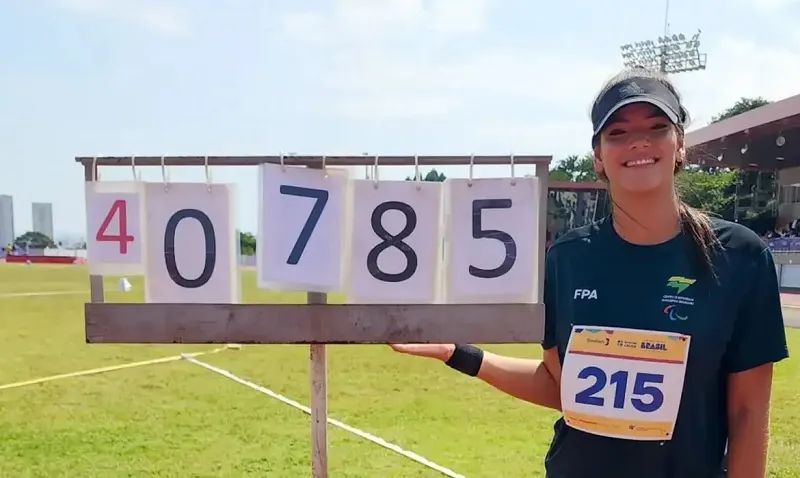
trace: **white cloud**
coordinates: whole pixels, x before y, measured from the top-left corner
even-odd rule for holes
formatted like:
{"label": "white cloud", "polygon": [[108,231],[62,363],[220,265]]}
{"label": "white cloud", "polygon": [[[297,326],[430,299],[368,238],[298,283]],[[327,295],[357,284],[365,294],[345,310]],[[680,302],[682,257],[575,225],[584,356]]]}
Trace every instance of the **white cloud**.
{"label": "white cloud", "polygon": [[529,54],[509,49],[484,49],[459,57],[444,55],[405,55],[384,51],[345,55],[333,62],[333,71],[321,80],[324,85],[339,94],[338,112],[347,112],[350,117],[357,111],[366,114],[387,117],[429,116],[433,114],[446,115],[481,110],[486,118],[512,110],[527,114],[546,105],[584,115],[588,110],[592,95],[606,77],[613,73],[613,67],[567,53],[533,52]]}
{"label": "white cloud", "polygon": [[[436,117],[465,125],[465,140],[481,147],[522,150],[553,151],[556,156],[588,150],[589,112],[592,100],[604,81],[617,72],[622,64],[615,47],[599,55],[577,50],[559,50],[550,45],[497,45],[488,22],[488,3],[475,0],[392,0],[379,8],[369,0],[337,0],[331,11],[295,13],[283,18],[282,31],[292,47],[301,48],[315,71],[318,87],[332,98],[318,113],[363,121],[429,119]],[[707,124],[712,116],[727,108],[742,96],[763,96],[774,101],[800,93],[800,51],[790,46],[792,31],[787,29],[777,46],[760,44],[750,40],[722,35],[702,41],[703,51],[708,53],[708,70],[673,75],[693,116],[693,128]]]}
{"label": "white cloud", "polygon": [[762,96],[769,100],[777,101],[800,93],[800,50],[788,46],[788,39],[779,46],[759,45],[750,40],[725,35],[719,41],[713,42],[709,50],[708,69],[704,71],[688,73],[675,79],[685,97],[685,101],[694,117],[693,128],[704,126],[715,115],[729,107],[741,97],[753,97]]}
{"label": "white cloud", "polygon": [[766,13],[775,13],[788,7],[796,5],[800,5],[800,0],[739,0],[739,3],[744,5]]}
{"label": "white cloud", "polygon": [[188,29],[188,24],[185,17],[178,7],[160,2],[147,2],[128,0],[58,0],[59,5],[76,13],[133,22],[158,33],[169,35],[177,35],[185,33]]}
{"label": "white cloud", "polygon": [[352,43],[382,41],[432,34],[440,38],[479,32],[484,28],[488,0],[380,0],[334,0],[330,12],[306,11],[287,14],[282,19],[282,30],[296,41],[311,44],[331,46]]}

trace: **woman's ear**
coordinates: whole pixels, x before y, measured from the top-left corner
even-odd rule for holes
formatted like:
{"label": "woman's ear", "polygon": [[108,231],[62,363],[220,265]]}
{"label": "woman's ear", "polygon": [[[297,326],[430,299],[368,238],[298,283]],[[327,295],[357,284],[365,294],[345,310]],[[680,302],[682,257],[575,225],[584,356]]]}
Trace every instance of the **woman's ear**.
{"label": "woman's ear", "polygon": [[686,158],[686,150],[685,150],[683,138],[679,138],[678,147],[676,152],[675,161],[675,165],[676,169],[680,169],[684,165]]}
{"label": "woman's ear", "polygon": [[603,174],[604,170],[601,156],[600,155],[600,150],[599,146],[594,148],[593,149],[593,165],[595,173],[599,175]]}

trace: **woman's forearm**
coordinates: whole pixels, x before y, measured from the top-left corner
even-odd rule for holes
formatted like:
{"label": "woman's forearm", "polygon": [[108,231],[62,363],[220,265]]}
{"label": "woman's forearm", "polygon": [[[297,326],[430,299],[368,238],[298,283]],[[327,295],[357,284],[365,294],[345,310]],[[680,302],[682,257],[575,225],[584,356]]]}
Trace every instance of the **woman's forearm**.
{"label": "woman's forearm", "polygon": [[766,476],[766,469],[769,429],[769,419],[767,413],[754,413],[747,411],[742,411],[731,418],[729,424],[728,465],[727,478],[761,478]]}
{"label": "woman's forearm", "polygon": [[516,398],[541,406],[559,411],[561,408],[559,387],[556,381],[550,373],[542,360],[507,357],[484,351],[483,361],[477,377],[488,384],[501,391]]}

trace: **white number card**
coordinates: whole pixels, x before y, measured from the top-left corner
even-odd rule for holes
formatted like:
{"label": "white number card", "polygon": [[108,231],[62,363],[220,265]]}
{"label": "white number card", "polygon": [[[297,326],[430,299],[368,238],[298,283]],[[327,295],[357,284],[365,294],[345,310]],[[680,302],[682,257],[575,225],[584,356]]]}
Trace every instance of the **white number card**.
{"label": "white number card", "polygon": [[90,181],[85,183],[85,194],[87,221],[87,262],[90,275],[139,275],[143,273],[144,266],[143,255],[144,231],[142,213],[144,200],[143,183],[136,181]]}
{"label": "white number card", "polygon": [[240,299],[238,264],[238,239],[233,219],[234,207],[232,185],[212,184],[198,183],[170,183],[167,189],[163,183],[146,183],[147,245],[145,253],[145,285],[146,301],[152,303],[238,303]]}
{"label": "white number card", "polygon": [[373,180],[353,180],[352,243],[349,264],[349,287],[347,293],[350,303],[434,303],[438,297],[439,275],[442,250],[441,183],[408,181],[381,181],[376,184]]}
{"label": "white number card", "polygon": [[267,289],[301,290],[319,292],[343,291],[344,272],[343,259],[347,242],[347,216],[349,185],[347,170],[337,169],[320,170],[301,167],[283,167],[279,165],[265,164],[261,166],[261,194],[257,256],[259,287]]}
{"label": "white number card", "polygon": [[538,249],[543,247],[539,236],[538,207],[540,200],[540,184],[536,177],[508,179],[449,179],[445,181],[446,226],[445,271],[444,294],[446,303],[536,303],[536,283],[538,267],[537,256]]}

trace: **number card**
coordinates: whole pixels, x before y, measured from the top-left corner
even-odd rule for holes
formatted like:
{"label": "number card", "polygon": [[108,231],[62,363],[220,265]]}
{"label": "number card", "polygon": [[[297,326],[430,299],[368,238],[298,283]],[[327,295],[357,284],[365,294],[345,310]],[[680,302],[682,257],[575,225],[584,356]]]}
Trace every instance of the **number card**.
{"label": "number card", "polygon": [[87,227],[87,261],[90,275],[141,275],[144,269],[143,250],[144,231],[143,222],[144,196],[142,183],[137,181],[87,181],[85,188]]}
{"label": "number card", "polygon": [[538,234],[538,210],[540,194],[540,182],[533,178],[515,178],[514,184],[509,178],[493,179],[475,179],[471,181],[462,179],[447,179],[444,185],[446,209],[447,246],[445,250],[445,265],[444,298],[446,303],[532,303],[537,301],[536,281],[538,268],[537,259],[538,248],[543,247]]}
{"label": "number card", "polygon": [[234,222],[234,208],[233,185],[213,184],[209,186],[205,183],[169,183],[146,183],[145,190],[147,244],[145,250],[145,275],[146,303],[240,303],[238,264],[238,239]]}
{"label": "number card", "polygon": [[384,181],[376,182],[372,180],[353,180],[352,225],[347,294],[351,303],[434,303],[438,298],[439,274],[442,250],[441,216],[442,208],[441,183],[416,181]]}
{"label": "number card", "polygon": [[594,434],[632,440],[671,440],[681,400],[690,343],[690,336],[680,334],[615,328],[590,328],[575,326],[572,331],[562,368],[561,391],[562,408],[566,425]]}
{"label": "number card", "polygon": [[323,170],[300,167],[289,167],[283,168],[279,165],[265,164],[261,166],[259,227],[257,253],[258,287],[266,289],[284,289],[320,292],[343,291],[343,257],[347,241],[345,234],[347,220],[349,185],[348,170],[330,168]]}

